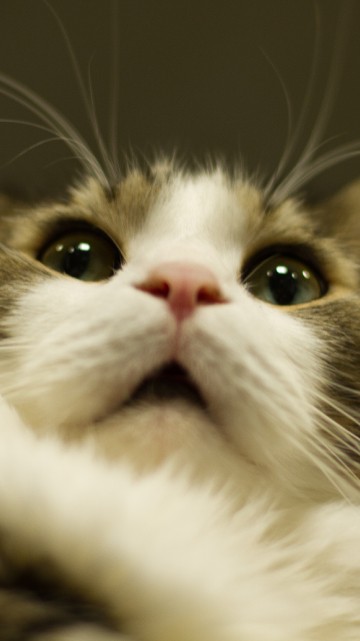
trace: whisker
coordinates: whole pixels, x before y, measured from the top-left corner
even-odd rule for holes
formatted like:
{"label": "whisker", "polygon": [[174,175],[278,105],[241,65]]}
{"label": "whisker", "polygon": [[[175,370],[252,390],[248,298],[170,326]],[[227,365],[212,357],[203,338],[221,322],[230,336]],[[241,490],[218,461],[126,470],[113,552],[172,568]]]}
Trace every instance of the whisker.
{"label": "whisker", "polygon": [[320,53],[322,45],[322,33],[320,21],[320,14],[318,5],[314,2],[313,6],[315,14],[315,35],[314,48],[309,76],[306,86],[299,117],[290,143],[286,144],[284,150],[274,174],[270,179],[264,189],[265,197],[267,200],[272,192],[271,201],[273,205],[276,196],[277,203],[280,199],[276,194],[279,186],[274,190],[277,179],[281,179],[281,175],[286,169],[286,167],[298,143],[308,116],[309,108],[314,91],[319,70]]}
{"label": "whisker", "polygon": [[[351,502],[354,489],[360,490],[360,480],[351,469],[349,469],[342,459],[340,453],[334,452],[334,449],[330,447],[330,444],[321,439],[319,435],[315,429],[310,432],[304,432],[301,428],[301,438],[298,438],[296,434],[287,432],[287,438],[294,448],[297,451],[316,468],[331,485],[345,500]],[[336,463],[341,471],[336,470],[335,465]],[[305,444],[303,441],[305,435]]]}
{"label": "whisker", "polygon": [[12,79],[0,71],[0,93],[13,100],[38,117],[42,122],[46,123],[60,140],[63,139],[74,153],[78,156],[83,166],[103,184],[108,186],[108,181],[103,170],[97,160],[80,134],[52,105],[39,96],[26,86]]}
{"label": "whisker", "polygon": [[109,154],[106,148],[104,140],[101,133],[97,116],[91,77],[91,59],[88,66],[88,92],[89,90],[88,98],[90,106],[91,118],[91,122],[98,147],[108,174],[110,178],[110,182],[115,183],[118,179],[118,175],[116,174],[116,170],[109,156]]}
{"label": "whisker", "polygon": [[85,108],[87,114],[94,133],[96,142],[110,179],[110,182],[116,182],[117,177],[101,134],[93,99],[91,86],[90,82],[89,93],[88,93],[79,65],[76,55],[68,34],[60,17],[48,0],[42,0],[54,17],[62,36],[70,58],[71,63]]}
{"label": "whisker", "polygon": [[[340,162],[360,153],[359,142],[356,148],[344,146],[313,161],[326,127],[332,110],[343,64],[346,49],[345,44],[345,38],[348,31],[351,12],[340,12],[338,29],[336,31],[336,35],[332,58],[330,65],[330,71],[317,117],[307,142],[294,166],[285,178],[273,189],[274,182],[270,181],[265,188],[266,197],[270,205],[275,205],[302,187],[307,181],[335,164]],[[321,25],[319,25],[316,34],[314,60],[311,70],[310,77],[305,94],[304,106],[301,112],[294,136],[291,151],[292,152],[300,136],[307,113],[307,106],[314,89],[319,70]],[[316,4],[316,19],[319,24],[320,18],[318,4]],[[290,152],[284,151],[285,157],[289,158]]]}
{"label": "whisker", "polygon": [[319,426],[323,432],[325,432],[334,439],[335,439],[339,445],[344,447],[348,450],[351,450],[351,454],[357,456],[360,454],[360,440],[357,435],[349,431],[336,421],[321,411],[317,412],[320,421],[321,418],[321,424],[319,421]]}
{"label": "whisker", "polygon": [[[309,442],[309,447],[318,452],[319,456],[313,456],[313,461],[317,467],[333,485],[345,500],[352,502],[348,491],[355,489],[358,492],[360,488],[360,479],[342,458],[340,454],[340,451],[336,452],[325,439],[321,439],[317,433],[311,435],[307,435]],[[339,471],[334,468],[335,463],[339,466]]]}
{"label": "whisker", "polygon": [[67,155],[59,158],[57,158],[45,164],[45,168],[49,168],[57,164],[64,162],[70,161],[79,160],[78,156],[72,155]]}
{"label": "whisker", "polygon": [[298,171],[299,165],[291,172],[284,183],[278,187],[271,198],[271,204],[274,205],[288,198],[290,194],[295,193],[309,181],[333,166],[360,155],[360,142],[350,143],[333,151],[327,153],[308,164],[306,168],[302,168],[301,172]]}
{"label": "whisker", "polygon": [[292,128],[293,124],[292,107],[289,93],[286,88],[285,82],[279,70],[275,65],[265,50],[260,46],[260,51],[267,61],[280,85],[282,94],[284,98],[286,107],[287,123],[286,135],[284,149],[277,166],[264,190],[266,199],[266,194],[272,190],[277,180],[284,170],[291,155],[294,145],[294,135],[292,138]]}
{"label": "whisker", "polygon": [[345,385],[342,384],[335,381],[331,381],[331,383],[332,387],[338,390],[343,393],[347,394],[351,394],[351,396],[360,400],[360,390],[355,389],[352,387]]}
{"label": "whisker", "polygon": [[[342,434],[340,439],[338,432],[334,435],[334,427],[332,424],[328,425],[325,416],[319,418],[319,423],[318,428],[332,440],[335,446],[337,453],[338,454],[333,456],[338,459],[341,463],[340,467],[343,469],[350,470],[351,475],[354,476],[353,468],[356,467],[360,473],[359,463],[358,458],[360,451],[358,442],[351,442],[353,441]],[[354,474],[357,479],[359,474]],[[335,431],[336,433],[336,426]]]}
{"label": "whisker", "polygon": [[119,174],[118,153],[117,145],[118,141],[118,115],[119,93],[119,28],[118,30],[119,18],[118,3],[116,0],[112,0],[111,7],[111,18],[112,22],[111,39],[111,88],[110,104],[109,123],[109,146],[110,154],[115,171]]}
{"label": "whisker", "polygon": [[[20,152],[13,157],[8,161],[2,164],[1,167],[7,166],[14,162],[25,154],[42,145],[51,142],[63,142],[68,143],[69,139],[57,135],[42,140],[28,147],[24,150]],[[32,121],[29,121],[20,119],[0,118],[0,124],[13,124],[27,126],[49,133],[54,134],[53,129]],[[68,160],[81,160],[80,155],[73,155],[66,158]],[[58,160],[54,160],[51,164],[58,162]]]}
{"label": "whisker", "polygon": [[[355,444],[355,449],[359,449],[359,439],[350,433],[333,419],[312,404],[308,408],[315,418],[314,430],[305,432],[304,434],[309,447],[305,447],[300,444],[296,445],[312,460],[314,465],[318,467],[344,498],[349,499],[349,489],[354,490],[358,493],[360,486],[360,478],[354,471],[353,466],[356,462],[351,460],[352,467],[349,465],[350,461],[348,456],[340,449],[340,444],[348,447],[350,443]],[[332,438],[338,438],[338,443],[332,446],[332,442],[322,437],[320,433],[326,433]],[[320,455],[315,457],[314,449]]]}
{"label": "whisker", "polygon": [[[319,70],[320,53],[322,46],[322,39],[321,18],[318,5],[314,2],[313,6],[315,14],[315,39],[312,60],[309,77],[306,86],[299,117],[291,140],[289,145],[285,148],[276,171],[276,178],[280,178],[281,174],[285,172],[288,164],[298,144],[299,144],[308,115],[312,96],[313,95]],[[275,181],[271,181],[267,189],[269,194]]]}
{"label": "whisker", "polygon": [[[327,416],[317,409],[313,402],[309,402],[304,396],[301,406],[304,413],[299,416],[294,416],[295,423],[286,432],[286,439],[293,449],[297,452],[317,470],[346,501],[354,501],[354,489],[358,492],[360,488],[360,480],[351,468],[347,460],[340,450],[329,441],[321,437],[320,429],[325,422],[331,421]],[[277,424],[281,423],[281,415],[279,406],[272,401],[267,408],[267,413]],[[282,463],[274,450],[272,454],[273,468],[277,470]],[[302,492],[302,483],[295,482],[293,489]],[[282,468],[282,473],[286,479],[287,471],[286,464]],[[288,426],[288,417],[285,415],[283,424]],[[310,420],[306,429],[306,414]],[[328,428],[328,432],[333,435],[335,430]],[[305,486],[308,479],[304,478]]]}
{"label": "whisker", "polygon": [[316,407],[315,412],[316,414],[322,422],[319,426],[331,436],[337,439],[338,442],[348,447],[351,445],[354,449],[355,454],[357,449],[360,454],[360,439],[354,433],[350,432],[340,424],[333,418],[329,416],[324,412]]}
{"label": "whisker", "polygon": [[328,398],[327,396],[318,392],[313,391],[313,395],[329,407],[346,418],[353,423],[359,425],[359,416],[355,416],[351,414],[346,410],[338,403],[336,403]]}
{"label": "whisker", "polygon": [[[358,493],[360,486],[360,479],[351,467],[349,458],[341,451],[340,447],[323,437],[321,431],[325,432],[331,436],[336,438],[345,445],[349,446],[349,440],[345,441],[344,435],[349,434],[345,429],[316,406],[315,402],[310,402],[304,397],[302,405],[305,415],[294,419],[298,424],[298,430],[295,423],[293,430],[287,430],[286,437],[292,447],[302,455],[307,460],[327,479],[340,495],[348,501],[354,501],[354,489]],[[279,422],[279,407],[275,405],[270,407],[270,415]],[[312,419],[310,429],[304,429],[306,413]],[[359,447],[358,439],[350,439],[350,443],[355,443],[354,451],[358,451]],[[315,401],[316,395],[312,393]],[[278,460],[276,467],[280,464]]]}
{"label": "whisker", "polygon": [[[51,142],[66,142],[66,138],[61,138],[61,139],[57,136],[54,136],[47,138],[30,145],[20,152],[11,158],[0,166],[2,168],[10,165],[20,158],[24,156],[37,148],[42,146]],[[75,156],[72,156],[73,160],[75,157],[78,161],[80,159],[79,155]]]}
{"label": "whisker", "polygon": [[29,121],[20,119],[6,118],[0,118],[0,123],[3,124],[12,124],[28,126],[49,133],[54,133],[53,129],[40,124],[33,121]]}

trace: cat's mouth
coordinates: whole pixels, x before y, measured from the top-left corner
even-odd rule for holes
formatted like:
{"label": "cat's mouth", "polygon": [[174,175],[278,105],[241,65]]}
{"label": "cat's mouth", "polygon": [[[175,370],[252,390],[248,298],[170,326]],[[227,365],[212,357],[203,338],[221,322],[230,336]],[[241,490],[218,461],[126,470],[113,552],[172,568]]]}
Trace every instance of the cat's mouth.
{"label": "cat's mouth", "polygon": [[184,399],[198,406],[203,409],[206,409],[206,403],[196,384],[191,378],[185,369],[176,363],[171,363],[158,370],[142,381],[128,400],[126,404],[133,404],[144,400],[159,401],[179,399]]}

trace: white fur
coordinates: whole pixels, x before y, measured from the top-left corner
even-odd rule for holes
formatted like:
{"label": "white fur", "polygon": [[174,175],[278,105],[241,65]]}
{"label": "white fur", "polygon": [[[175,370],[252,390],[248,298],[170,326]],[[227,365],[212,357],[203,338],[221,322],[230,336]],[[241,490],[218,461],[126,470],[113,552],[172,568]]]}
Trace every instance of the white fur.
{"label": "white fur", "polygon": [[[130,638],[159,641],[357,641],[360,637],[359,512],[339,497],[351,491],[322,446],[315,399],[321,377],[322,344],[309,327],[286,313],[252,298],[238,279],[241,262],[254,241],[256,199],[247,185],[236,192],[219,172],[212,177],[176,178],[165,187],[152,205],[143,228],[129,241],[127,266],[106,283],[86,284],[63,276],[39,283],[22,298],[7,323],[13,337],[3,341],[0,369],[0,390],[29,426],[52,437],[34,437],[3,401],[0,411],[0,515],[17,554],[26,548],[34,558],[50,558],[80,587],[92,585],[95,598],[107,604],[114,616],[125,623]],[[179,328],[165,301],[138,289],[151,268],[169,259],[199,262],[212,271],[228,303],[202,305]],[[209,415],[185,402],[126,409],[123,405],[144,377],[174,358],[188,370],[209,405]],[[93,454],[108,437],[119,462],[108,464]],[[85,443],[77,451],[56,441],[56,433]],[[171,461],[163,467],[145,466],[151,457]]]}
{"label": "white fur", "polygon": [[271,492],[242,494],[243,509],[234,512],[230,493],[216,491],[210,487],[197,488],[183,475],[173,474],[170,466],[139,479],[126,467],[106,466],[87,449],[71,450],[50,439],[38,440],[19,424],[17,417],[3,404],[1,408],[0,509],[4,531],[4,544],[18,560],[23,554],[40,565],[43,559],[98,602],[105,605],[131,638],[155,641],[267,641],[356,641],[360,630],[358,536],[360,517],[356,508],[333,502],[332,506],[279,509]]}

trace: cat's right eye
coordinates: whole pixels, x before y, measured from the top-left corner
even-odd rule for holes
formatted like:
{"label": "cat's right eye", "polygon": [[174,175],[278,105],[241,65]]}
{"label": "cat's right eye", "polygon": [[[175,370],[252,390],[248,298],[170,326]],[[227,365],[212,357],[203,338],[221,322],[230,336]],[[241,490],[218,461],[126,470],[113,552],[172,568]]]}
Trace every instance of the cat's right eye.
{"label": "cat's right eye", "polygon": [[307,303],[320,298],[325,294],[327,287],[323,278],[306,262],[294,256],[279,253],[275,253],[254,264],[244,280],[248,289],[256,298],[277,306],[289,306]]}
{"label": "cat's right eye", "polygon": [[80,280],[93,282],[110,278],[121,266],[123,262],[123,258],[119,249],[110,238],[103,233],[94,229],[78,230],[65,232],[43,248],[38,257],[43,264],[56,271]]}

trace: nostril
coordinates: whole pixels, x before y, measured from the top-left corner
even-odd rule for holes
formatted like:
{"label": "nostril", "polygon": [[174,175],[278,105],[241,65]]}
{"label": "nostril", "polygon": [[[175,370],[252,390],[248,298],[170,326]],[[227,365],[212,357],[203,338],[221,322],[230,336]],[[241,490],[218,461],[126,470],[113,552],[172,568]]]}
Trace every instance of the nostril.
{"label": "nostril", "polygon": [[211,270],[199,264],[174,261],[161,264],[152,269],[145,280],[136,286],[140,290],[146,292],[156,297],[165,299],[174,315],[179,321],[191,315],[198,305],[205,305],[222,303],[226,302],[216,277]]}
{"label": "nostril", "polygon": [[147,280],[143,283],[136,286],[136,288],[140,290],[148,293],[156,297],[165,298],[169,297],[170,289],[170,285],[166,280],[158,278],[152,276]]}
{"label": "nostril", "polygon": [[200,304],[214,304],[222,302],[226,302],[225,301],[222,295],[219,287],[215,286],[203,285],[205,286],[200,287],[197,293],[197,302]]}

